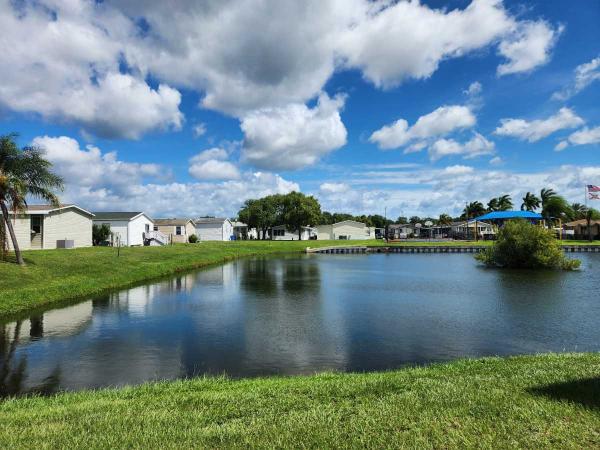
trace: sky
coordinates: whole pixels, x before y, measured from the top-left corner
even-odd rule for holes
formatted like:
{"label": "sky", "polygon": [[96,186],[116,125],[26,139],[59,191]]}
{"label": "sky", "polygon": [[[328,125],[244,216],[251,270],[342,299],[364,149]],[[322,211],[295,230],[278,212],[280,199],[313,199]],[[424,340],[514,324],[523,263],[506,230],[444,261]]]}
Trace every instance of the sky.
{"label": "sky", "polygon": [[510,193],[518,209],[525,193],[551,187],[571,201],[585,203],[585,184],[600,184],[600,0],[504,1],[500,0],[400,1],[378,0],[183,0],[175,2],[160,0],[0,0],[0,134],[18,132],[18,144],[39,146],[66,182],[60,199],[92,211],[141,210],[155,217],[235,216],[243,200],[295,190],[317,197],[325,211],[397,216],[458,214],[466,203]]}

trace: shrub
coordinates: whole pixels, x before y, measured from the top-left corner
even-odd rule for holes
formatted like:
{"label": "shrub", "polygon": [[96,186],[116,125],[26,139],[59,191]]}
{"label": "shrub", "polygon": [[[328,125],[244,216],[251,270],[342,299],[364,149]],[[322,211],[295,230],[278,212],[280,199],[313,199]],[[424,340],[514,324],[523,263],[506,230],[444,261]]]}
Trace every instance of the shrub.
{"label": "shrub", "polygon": [[92,235],[93,245],[97,246],[100,245],[104,242],[108,241],[110,236],[111,232],[110,226],[106,224],[101,225],[93,224],[92,229]]}
{"label": "shrub", "polygon": [[568,270],[573,270],[579,267],[581,261],[565,257],[560,244],[555,238],[553,232],[523,220],[508,221],[498,232],[497,240],[493,245],[477,255],[476,259],[491,267],[512,268],[550,268]]}
{"label": "shrub", "polygon": [[189,236],[188,241],[190,243],[197,243],[198,241],[198,237],[194,234],[193,234]]}

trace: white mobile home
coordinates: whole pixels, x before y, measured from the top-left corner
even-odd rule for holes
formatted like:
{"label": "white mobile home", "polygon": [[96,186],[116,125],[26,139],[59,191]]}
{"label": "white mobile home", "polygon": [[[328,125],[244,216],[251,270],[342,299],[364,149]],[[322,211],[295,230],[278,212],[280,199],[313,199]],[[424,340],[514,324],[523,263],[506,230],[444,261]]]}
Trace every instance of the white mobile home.
{"label": "white mobile home", "polygon": [[315,229],[307,226],[301,227],[301,232],[299,236],[298,231],[289,231],[285,225],[280,225],[271,228],[271,240],[310,240],[312,236],[316,235]]}
{"label": "white mobile home", "polygon": [[197,235],[200,241],[228,241],[233,239],[234,233],[234,228],[232,222],[226,218],[199,218],[194,221]]}
{"label": "white mobile home", "polygon": [[316,228],[318,240],[358,240],[372,239],[376,238],[373,231],[363,223],[351,220],[348,220],[328,225],[318,225]]}
{"label": "white mobile home", "polygon": [[144,245],[145,236],[149,234],[153,229],[154,221],[143,212],[94,212],[95,217],[92,222],[96,225],[107,225],[110,229],[113,236],[113,243],[118,239],[121,245],[126,246],[139,246]]}
{"label": "white mobile home", "polygon": [[[13,225],[19,247],[22,250],[86,247],[92,246],[92,224],[93,214],[75,205],[64,205],[57,207],[46,205],[29,205],[24,211],[10,214],[10,219]],[[8,249],[12,249],[12,242],[7,232]]]}

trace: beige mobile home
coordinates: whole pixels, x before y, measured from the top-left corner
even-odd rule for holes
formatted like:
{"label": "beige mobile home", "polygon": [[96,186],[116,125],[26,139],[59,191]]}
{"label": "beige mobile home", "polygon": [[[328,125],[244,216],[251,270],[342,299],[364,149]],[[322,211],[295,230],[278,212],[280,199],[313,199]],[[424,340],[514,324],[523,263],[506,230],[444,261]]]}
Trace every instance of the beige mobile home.
{"label": "beige mobile home", "polygon": [[154,231],[158,231],[165,235],[174,243],[187,243],[190,236],[196,233],[194,222],[190,219],[166,218],[168,219],[154,219]]}
{"label": "beige mobile home", "polygon": [[336,240],[340,239],[345,240],[356,240],[375,239],[374,232],[372,233],[369,227],[368,227],[363,223],[351,220],[348,220],[328,225],[319,225],[316,227],[318,240]]}
{"label": "beige mobile home", "polygon": [[[46,205],[29,205],[24,211],[10,214],[20,250],[68,248],[75,247],[87,247],[92,246],[92,226],[93,214],[75,205],[65,205],[58,207]],[[13,246],[7,229],[7,239],[10,250]]]}

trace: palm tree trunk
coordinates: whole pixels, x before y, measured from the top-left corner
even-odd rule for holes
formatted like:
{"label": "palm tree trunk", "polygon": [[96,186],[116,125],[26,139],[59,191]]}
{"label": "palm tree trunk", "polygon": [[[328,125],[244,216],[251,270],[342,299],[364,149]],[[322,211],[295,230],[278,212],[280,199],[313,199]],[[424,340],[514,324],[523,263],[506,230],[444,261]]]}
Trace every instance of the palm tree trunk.
{"label": "palm tree trunk", "polygon": [[10,235],[17,262],[19,265],[23,266],[25,265],[16,237],[13,226],[10,219],[8,210],[4,201],[0,201],[0,208],[2,212],[5,223]]}
{"label": "palm tree trunk", "polygon": [[298,232],[299,240],[302,240],[302,229],[300,226]]}

